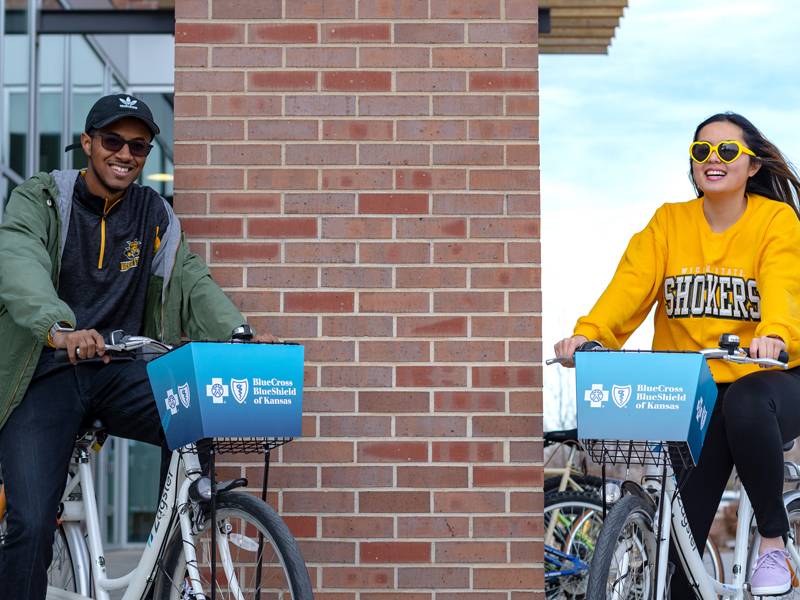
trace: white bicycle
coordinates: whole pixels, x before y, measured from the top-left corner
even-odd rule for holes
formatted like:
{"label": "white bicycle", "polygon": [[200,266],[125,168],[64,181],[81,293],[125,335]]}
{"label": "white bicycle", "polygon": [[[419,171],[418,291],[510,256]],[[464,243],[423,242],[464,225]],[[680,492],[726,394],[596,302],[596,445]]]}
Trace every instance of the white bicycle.
{"label": "white bicycle", "polygon": [[[740,497],[731,582],[725,583],[714,578],[706,569],[689,526],[672,466],[677,463],[689,469],[692,464],[686,448],[659,441],[584,440],[584,445],[594,461],[601,464],[622,465],[640,464],[658,468],[660,474],[646,476],[643,485],[632,481],[625,481],[621,487],[621,496],[613,505],[604,522],[595,547],[589,573],[586,600],[662,600],[666,597],[669,541],[672,535],[686,575],[701,600],[715,600],[719,597],[741,600],[749,597],[749,580],[755,565],[761,539],[755,526],[753,508],[745,491],[740,485]],[[700,351],[708,359],[721,359],[743,364],[753,364],[786,368],[787,356],[783,355],[780,360],[750,358],[747,349],[739,348],[738,336],[727,334],[721,337],[720,347]],[[783,499],[789,518],[790,528],[786,545],[794,574],[800,566],[797,541],[800,530],[800,491],[792,490],[784,494]],[[785,481],[795,483],[800,480],[800,466],[786,461],[784,467]],[[578,350],[589,351],[603,348],[591,342]],[[794,577],[791,594],[800,596],[797,581]],[[563,362],[562,358],[547,362]]]}
{"label": "white bicycle", "polygon": [[[215,484],[203,473],[196,445],[189,444],[173,452],[151,533],[137,567],[125,576],[111,579],[107,574],[92,472],[89,462],[90,452],[98,449],[104,438],[102,428],[95,425],[80,436],[75,446],[55,532],[52,561],[48,576],[47,600],[109,600],[111,591],[124,589],[123,600],[186,600],[270,598],[300,600],[313,600],[312,586],[304,560],[290,531],[278,514],[261,499],[234,489],[248,485],[246,478]],[[270,450],[291,439],[218,439],[211,443],[211,472],[216,452],[264,452],[267,467]],[[113,353],[130,353],[137,350],[153,353],[164,352],[169,348],[149,338],[118,335],[106,347]],[[265,480],[261,498],[267,490]]]}

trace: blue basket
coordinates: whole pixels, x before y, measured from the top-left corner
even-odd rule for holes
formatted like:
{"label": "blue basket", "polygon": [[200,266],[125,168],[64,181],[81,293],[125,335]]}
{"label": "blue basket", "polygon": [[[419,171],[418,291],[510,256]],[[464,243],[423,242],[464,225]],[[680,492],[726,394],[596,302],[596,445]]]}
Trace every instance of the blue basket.
{"label": "blue basket", "polygon": [[583,439],[594,461],[614,464],[625,463],[658,464],[670,453],[694,465],[698,460],[716,400],[717,388],[704,357],[698,353],[596,351],[576,353],[576,378],[578,437]]}
{"label": "blue basket", "polygon": [[303,346],[284,344],[258,344],[191,342],[148,363],[148,374],[169,448],[173,449],[204,438],[291,438],[301,435],[304,350]]}

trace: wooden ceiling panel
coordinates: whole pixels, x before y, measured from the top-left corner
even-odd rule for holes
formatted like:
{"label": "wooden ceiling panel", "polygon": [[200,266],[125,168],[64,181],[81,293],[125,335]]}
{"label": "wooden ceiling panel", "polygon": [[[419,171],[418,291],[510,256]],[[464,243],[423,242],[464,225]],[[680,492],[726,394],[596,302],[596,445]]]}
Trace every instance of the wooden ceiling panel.
{"label": "wooden ceiling panel", "polygon": [[539,35],[540,54],[606,54],[629,0],[540,0],[540,8],[550,9],[550,31]]}

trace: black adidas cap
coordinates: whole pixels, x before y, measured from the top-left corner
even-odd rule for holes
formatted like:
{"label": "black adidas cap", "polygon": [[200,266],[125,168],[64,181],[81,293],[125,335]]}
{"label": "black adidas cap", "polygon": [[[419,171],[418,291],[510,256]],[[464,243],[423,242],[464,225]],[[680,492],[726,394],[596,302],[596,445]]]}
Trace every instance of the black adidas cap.
{"label": "black adidas cap", "polygon": [[[124,118],[135,118],[145,123],[155,137],[160,131],[153,118],[152,112],[144,101],[128,94],[114,94],[102,97],[93,105],[87,116],[84,131],[88,132],[102,128]],[[66,146],[65,151],[69,151],[81,147],[80,142]]]}

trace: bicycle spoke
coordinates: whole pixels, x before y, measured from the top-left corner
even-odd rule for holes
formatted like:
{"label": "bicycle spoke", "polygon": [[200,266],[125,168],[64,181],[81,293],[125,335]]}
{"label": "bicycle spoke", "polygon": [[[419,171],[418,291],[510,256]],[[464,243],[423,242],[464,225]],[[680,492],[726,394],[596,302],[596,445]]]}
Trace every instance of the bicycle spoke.
{"label": "bicycle spoke", "polygon": [[644,536],[639,524],[635,521],[628,521],[622,531],[618,539],[618,545],[615,549],[610,570],[607,590],[609,598],[616,600],[634,600],[640,598],[646,598],[649,591],[649,583],[651,579],[651,566]]}
{"label": "bicycle spoke", "polygon": [[[266,532],[252,522],[251,517],[233,509],[221,509],[218,513],[216,537],[217,543],[217,559],[215,577],[216,596],[221,600],[244,600],[257,597],[263,600],[288,600],[292,597],[288,589],[286,572]],[[210,598],[211,580],[211,528],[206,528],[194,541],[197,568],[202,589]],[[188,578],[188,569],[182,567],[183,578],[175,577],[170,584],[181,600],[192,599],[193,595],[184,591],[192,588]],[[260,589],[260,597],[255,591]]]}

